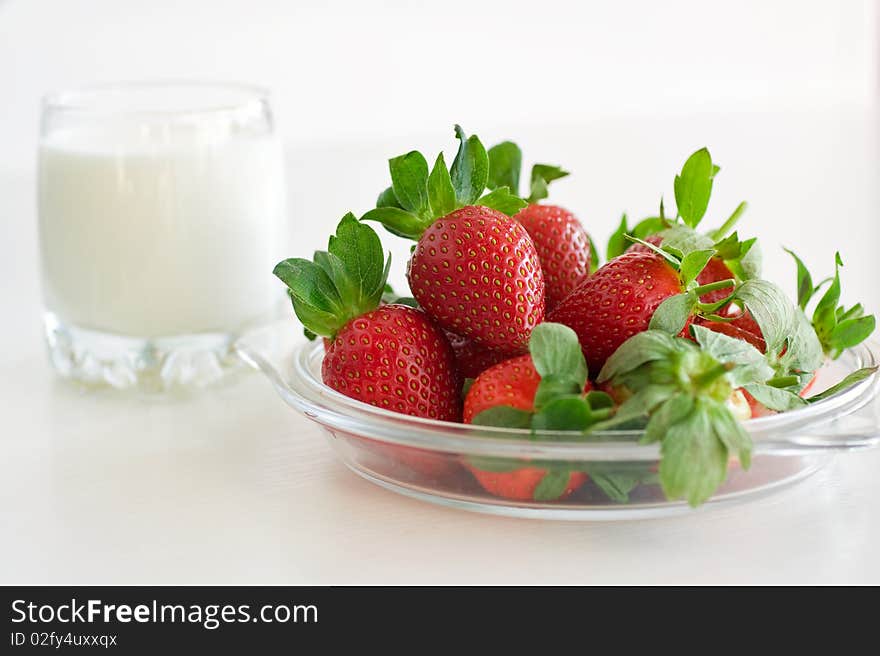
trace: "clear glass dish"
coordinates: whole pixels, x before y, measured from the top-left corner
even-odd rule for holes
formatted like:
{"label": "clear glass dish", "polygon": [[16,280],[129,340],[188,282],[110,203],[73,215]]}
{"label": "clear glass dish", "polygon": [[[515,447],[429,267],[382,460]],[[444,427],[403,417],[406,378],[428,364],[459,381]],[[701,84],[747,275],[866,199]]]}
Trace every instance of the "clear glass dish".
{"label": "clear glass dish", "polygon": [[[351,470],[370,481],[398,493],[447,506],[502,515],[551,519],[594,520],[634,519],[670,515],[691,510],[684,501],[667,501],[656,480],[659,446],[638,444],[641,431],[609,431],[592,433],[586,442],[580,433],[540,432],[534,436],[528,430],[480,427],[405,416],[355,401],[325,386],[321,380],[322,344],[304,342],[287,320],[241,339],[235,346],[240,357],[265,374],[286,403],[323,427],[334,451]],[[737,502],[768,494],[809,477],[840,451],[874,447],[880,444],[880,375],[875,374],[847,390],[799,410],[745,421],[754,442],[754,457],[748,472],[731,462],[727,480],[705,506],[713,506]],[[522,462],[523,467],[565,466],[574,471],[632,473],[643,480],[623,498],[612,498],[588,475],[586,483],[566,498],[554,501],[518,501],[491,495],[483,489],[464,464],[474,458]],[[821,368],[813,390],[818,394],[858,368],[878,365],[880,354],[877,344],[863,344]]]}

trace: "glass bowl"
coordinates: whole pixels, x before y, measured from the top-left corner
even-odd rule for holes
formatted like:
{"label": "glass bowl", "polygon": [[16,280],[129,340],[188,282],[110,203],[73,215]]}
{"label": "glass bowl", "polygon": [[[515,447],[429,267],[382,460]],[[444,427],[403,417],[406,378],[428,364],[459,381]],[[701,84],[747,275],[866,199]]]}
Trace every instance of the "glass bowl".
{"label": "glass bowl", "polygon": [[[639,445],[640,430],[594,432],[586,439],[577,433],[472,426],[406,416],[364,404],[332,390],[321,382],[322,344],[305,342],[288,320],[242,338],[235,348],[246,362],[263,372],[287,404],[322,426],[334,451],[351,470],[379,486],[408,496],[451,507],[503,515],[551,519],[610,520],[655,517],[691,511],[685,501],[667,501],[657,481],[658,445]],[[876,373],[851,388],[802,409],[745,421],[754,442],[752,466],[745,472],[735,460],[729,464],[728,478],[705,506],[733,503],[768,494],[809,477],[840,451],[873,447],[880,443],[880,377]],[[552,501],[521,500],[496,496],[484,490],[467,465],[475,463],[482,469],[509,471],[512,462],[526,468],[561,468],[586,473],[585,482],[565,498]],[[813,389],[817,394],[856,369],[879,364],[880,352],[876,344],[863,344],[822,367]],[[631,490],[621,489],[620,481],[630,480]]]}

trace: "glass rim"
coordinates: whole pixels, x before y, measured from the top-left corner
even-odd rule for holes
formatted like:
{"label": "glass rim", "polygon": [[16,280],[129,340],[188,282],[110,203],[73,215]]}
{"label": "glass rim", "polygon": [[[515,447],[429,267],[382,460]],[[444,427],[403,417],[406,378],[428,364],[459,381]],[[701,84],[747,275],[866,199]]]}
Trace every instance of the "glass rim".
{"label": "glass rim", "polygon": [[[262,106],[268,103],[271,94],[268,88],[254,84],[237,82],[196,79],[149,79],[101,83],[61,89],[48,92],[41,97],[42,111],[65,112],[75,112],[87,114],[107,114],[123,116],[148,116],[167,117],[172,116],[213,114],[233,112],[255,106]],[[106,106],[106,100],[142,93],[176,91],[194,94],[200,93],[221,95],[226,94],[229,99],[222,101],[193,103],[189,106],[163,108],[132,105],[124,108]]]}

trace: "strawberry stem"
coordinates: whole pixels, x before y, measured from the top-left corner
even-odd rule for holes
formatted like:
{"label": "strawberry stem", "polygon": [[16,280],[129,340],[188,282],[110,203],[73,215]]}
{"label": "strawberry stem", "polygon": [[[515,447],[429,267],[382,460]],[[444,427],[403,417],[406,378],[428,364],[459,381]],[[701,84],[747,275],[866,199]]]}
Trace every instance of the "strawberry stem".
{"label": "strawberry stem", "polygon": [[800,381],[798,376],[791,375],[787,376],[781,376],[775,377],[765,382],[765,384],[772,387],[783,388],[798,384]]}
{"label": "strawberry stem", "polygon": [[692,377],[691,380],[697,388],[705,388],[716,379],[732,370],[736,365],[730,362],[722,363],[706,371]]}
{"label": "strawberry stem", "polygon": [[734,279],[725,279],[727,280],[717,281],[698,287],[693,290],[696,295],[699,296],[715,291],[735,286],[736,283]]}
{"label": "strawberry stem", "polygon": [[711,233],[711,237],[716,241],[726,236],[736,224],[741,216],[747,208],[747,203],[743,200],[735,209],[731,215],[722,226]]}

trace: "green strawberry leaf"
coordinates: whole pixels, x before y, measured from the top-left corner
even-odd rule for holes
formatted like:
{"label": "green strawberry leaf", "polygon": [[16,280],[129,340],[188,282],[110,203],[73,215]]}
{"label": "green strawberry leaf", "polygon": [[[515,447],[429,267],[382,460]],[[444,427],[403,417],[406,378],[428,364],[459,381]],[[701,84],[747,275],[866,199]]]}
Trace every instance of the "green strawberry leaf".
{"label": "green strawberry leaf", "polygon": [[873,332],[876,326],[875,317],[872,315],[850,319],[846,319],[838,323],[833,330],[828,341],[830,348],[832,357],[836,357],[846,349],[857,345],[869,337]]}
{"label": "green strawberry leaf", "polygon": [[860,369],[846,376],[843,380],[824,391],[806,399],[807,403],[814,403],[830,397],[868,378],[877,372],[880,367],[868,367]]}
{"label": "green strawberry leaf", "polygon": [[594,462],[584,467],[585,471],[593,483],[610,499],[618,503],[627,503],[629,499],[629,494],[641,483],[653,475],[647,466],[641,463],[619,462]]}
{"label": "green strawberry leaf", "polygon": [[596,422],[589,404],[578,394],[556,398],[545,405],[532,417],[531,425],[534,430],[568,430],[572,431],[585,430]]}
{"label": "green strawberry leaf", "polygon": [[620,224],[610,238],[606,250],[606,260],[609,261],[624,253],[629,246],[630,242],[625,238],[629,231],[627,225],[627,215],[624,213],[621,218]]}
{"label": "green strawberry leaf", "polygon": [[605,409],[611,409],[614,407],[615,403],[612,397],[607,393],[595,390],[591,390],[584,397],[592,410],[595,411]]}
{"label": "green strawberry leaf", "polygon": [[841,292],[839,269],[842,265],[839,253],[835,253],[835,273],[828,288],[817,304],[814,311],[812,323],[821,342],[827,344],[829,338],[837,323],[836,312]]}
{"label": "green strawberry leaf", "polygon": [[664,236],[661,245],[662,248],[682,258],[695,251],[702,251],[714,248],[714,244],[710,238],[685,225],[676,225],[660,233]]}
{"label": "green strawberry leaf", "polygon": [[733,234],[715,243],[714,247],[717,252],[717,256],[723,260],[731,260],[738,259],[741,254],[741,243],[736,232],[733,233]]}
{"label": "green strawberry leaf", "polygon": [[655,217],[648,217],[642,220],[634,226],[630,233],[637,238],[644,239],[650,236],[661,233],[670,228],[670,224],[667,218],[663,214],[663,202],[661,198],[661,216]]}
{"label": "green strawberry leaf", "polygon": [[694,409],[694,397],[685,393],[677,393],[662,402],[651,415],[640,443],[648,444],[662,441],[672,425],[687,418]]}
{"label": "green strawberry leaf", "polygon": [[531,428],[532,413],[527,411],[507,406],[501,405],[489,408],[479,413],[474,416],[471,423],[475,425],[503,427],[510,428]]}
{"label": "green strawberry leaf", "polygon": [[687,286],[694,282],[715,254],[715,250],[710,248],[703,250],[694,250],[686,253],[682,259],[679,272],[683,285]]}
{"label": "green strawberry leaf", "polygon": [[767,361],[766,356],[753,346],[744,340],[731,337],[698,325],[691,325],[690,329],[698,343],[703,349],[719,362],[735,364],[739,366],[729,372],[728,379],[733,387],[739,387],[748,382],[763,382],[774,376],[774,371]]}
{"label": "green strawberry leaf", "polygon": [[811,275],[803,262],[792,250],[784,249],[795,261],[797,269],[797,291],[798,305],[804,311],[814,292],[814,289]]}
{"label": "green strawberry leaf", "polygon": [[428,197],[428,164],[423,155],[417,151],[412,151],[404,155],[389,160],[389,166],[392,182],[392,186],[395,196],[403,208],[424,219],[430,219],[430,207]]}
{"label": "green strawberry leaf", "polygon": [[698,300],[694,293],[686,292],[666,298],[656,309],[649,324],[649,329],[662,331],[671,335],[678,335],[684,328],[688,319],[692,314]]}
{"label": "green strawberry leaf", "polygon": [[589,272],[590,274],[594,273],[599,268],[600,264],[600,258],[596,246],[592,237],[588,235],[587,238],[588,238],[590,253],[590,263]]}
{"label": "green strawberry leaf", "polygon": [[795,308],[784,292],[776,284],[763,280],[747,280],[739,287],[736,293],[736,297],[750,312],[760,328],[767,345],[767,352],[772,355],[781,351],[789,337],[793,332]]}
{"label": "green strawberry leaf", "polygon": [[467,138],[461,126],[455,125],[455,136],[460,142],[459,148],[451,167],[450,174],[458,206],[473,205],[479,198],[486,186],[488,179],[489,163],[488,154],[476,134]]}
{"label": "green strawberry leaf", "polygon": [[489,207],[509,216],[513,216],[529,204],[519,197],[513,194],[507,186],[503,186],[495,189],[481,197],[477,202],[477,205]]}
{"label": "green strawberry leaf", "polygon": [[638,418],[650,415],[658,406],[674,396],[679,389],[673,384],[647,384],[620,405],[612,422],[616,423],[625,423]]}
{"label": "green strawberry leaf", "polygon": [[461,396],[463,400],[466,397],[476,379],[468,377],[463,380],[462,389]]}
{"label": "green strawberry leaf", "polygon": [[395,207],[399,209],[403,209],[396,196],[392,187],[389,187],[382,191],[376,201],[376,207]]}
{"label": "green strawberry leaf", "polygon": [[796,409],[806,406],[806,401],[796,394],[787,390],[759,383],[748,383],[742,386],[747,391],[760,403],[772,410],[779,411],[787,411]]}
{"label": "green strawberry leaf", "polygon": [[518,192],[522,163],[522,151],[514,142],[506,141],[493,146],[488,150],[489,170],[487,188],[492,189],[506,187],[514,193]]}
{"label": "green strawberry leaf", "polygon": [[546,473],[536,488],[533,494],[534,501],[553,501],[559,499],[565,492],[569,484],[571,476],[570,472],[566,470],[551,470]]}
{"label": "green strawberry leaf", "polygon": [[678,252],[671,249],[662,248],[651,243],[631,235],[624,235],[625,239],[631,242],[640,244],[652,252],[664,258],[672,268],[678,271],[680,266],[681,254]]}
{"label": "green strawberry leaf", "polygon": [[790,372],[813,372],[821,366],[824,360],[824,354],[822,345],[818,338],[816,333],[806,316],[798,307],[792,305],[792,312],[793,324],[790,330],[790,337],[787,341],[787,351],[779,357],[779,363]]}
{"label": "green strawberry leaf", "polygon": [[355,304],[359,307],[367,307],[371,309],[377,306],[381,298],[388,277],[387,264],[383,267],[383,252],[381,242],[378,236],[370,226],[360,223],[353,214],[347,213],[337,226],[336,233],[329,238],[328,252],[338,257],[347,276],[354,283],[356,290]]}
{"label": "green strawberry leaf", "polygon": [[305,338],[309,341],[314,341],[316,340],[318,336],[307,328],[303,328],[303,334]]}
{"label": "green strawberry leaf", "polygon": [[442,153],[437,156],[434,166],[429,175],[427,183],[428,195],[432,216],[445,216],[456,209],[456,193]]}
{"label": "green strawberry leaf", "polygon": [[421,236],[428,224],[412,213],[395,207],[378,207],[367,212],[361,217],[360,221],[376,221],[380,223],[388,230],[394,234],[406,238],[416,240]]}
{"label": "green strawberry leaf", "polygon": [[717,437],[725,446],[728,452],[736,454],[739,459],[743,469],[749,469],[751,461],[751,453],[753,446],[751,437],[742,425],[725,405],[717,401],[705,401],[710,422]]}
{"label": "green strawberry leaf", "polygon": [[542,378],[537,388],[533,404],[536,410],[540,410],[544,406],[551,401],[562,396],[568,396],[574,394],[579,394],[583,388],[583,382],[580,383],[573,381],[570,377],[564,376],[549,375]]}
{"label": "green strawberry leaf", "polygon": [[559,380],[572,382],[582,389],[588,376],[587,365],[576,333],[569,327],[559,323],[545,322],[535,327],[531,334],[529,342],[529,350],[536,370],[542,378],[554,377]]}
{"label": "green strawberry leaf", "polygon": [[307,305],[314,310],[332,315],[341,312],[343,305],[339,292],[331,279],[324,270],[313,262],[300,258],[290,258],[278,263],[272,273],[287,285],[293,302]]}
{"label": "green strawberry leaf", "polygon": [[747,280],[759,278],[761,274],[763,262],[762,252],[759,244],[756,238],[752,238],[741,243],[741,253],[739,259],[735,259],[727,262],[727,265],[740,280]]}
{"label": "green strawberry leaf", "polygon": [[674,188],[678,214],[689,227],[696,228],[705,214],[711,193],[714,177],[719,169],[713,165],[709,152],[706,148],[702,148],[691,155],[685,163],[680,174],[675,177]]}
{"label": "green strawberry leaf", "polygon": [[692,507],[700,505],[710,497],[725,479],[727,470],[728,452],[727,447],[717,436],[703,399],[695,399],[693,408],[687,415],[669,426],[661,442],[660,482],[668,499],[685,498]]}
{"label": "green strawberry leaf", "polygon": [[296,315],[311,333],[330,338],[351,319],[374,309],[378,306],[385,291],[391,258],[385,259],[378,236],[369,226],[361,223],[349,212],[338,224],[335,235],[331,236],[327,251],[316,251],[313,261],[297,258],[287,259],[277,264],[272,272],[287,285]]}
{"label": "green strawberry leaf", "polygon": [[548,195],[548,184],[555,180],[568,176],[569,172],[565,171],[561,167],[544,164],[535,164],[532,169],[531,173],[530,188],[530,194],[527,199],[529,203],[534,203],[547,197]]}
{"label": "green strawberry leaf", "polygon": [[600,383],[607,381],[634,370],[642,365],[652,361],[666,359],[677,351],[674,338],[666,332],[655,330],[647,330],[632,336],[617,349],[606,362],[599,374],[597,380]]}

